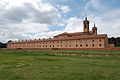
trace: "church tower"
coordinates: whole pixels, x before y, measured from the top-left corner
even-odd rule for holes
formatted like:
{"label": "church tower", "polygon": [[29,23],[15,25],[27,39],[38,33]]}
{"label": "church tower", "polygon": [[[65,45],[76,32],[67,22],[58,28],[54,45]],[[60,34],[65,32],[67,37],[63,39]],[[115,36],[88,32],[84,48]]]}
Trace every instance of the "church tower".
{"label": "church tower", "polygon": [[87,20],[87,16],[83,22],[84,27],[83,30],[84,32],[89,33],[89,21]]}
{"label": "church tower", "polygon": [[92,29],[92,33],[96,35],[97,33],[97,26],[96,28],[95,24],[94,22],[94,27]]}

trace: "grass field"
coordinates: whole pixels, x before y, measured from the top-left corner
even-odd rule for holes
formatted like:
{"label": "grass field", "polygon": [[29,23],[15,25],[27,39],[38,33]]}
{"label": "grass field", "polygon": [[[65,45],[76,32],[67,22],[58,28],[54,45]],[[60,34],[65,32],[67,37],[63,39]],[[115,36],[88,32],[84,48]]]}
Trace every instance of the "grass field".
{"label": "grass field", "polygon": [[[72,50],[67,51],[63,50],[62,51],[60,50],[0,50],[0,80],[120,80],[120,51],[115,51],[117,50],[111,51],[94,51]],[[79,56],[75,56],[69,55],[70,56],[64,55],[52,55],[57,53],[58,54],[72,54],[77,53],[75,54],[80,54]],[[80,55],[83,54],[82,56]]]}

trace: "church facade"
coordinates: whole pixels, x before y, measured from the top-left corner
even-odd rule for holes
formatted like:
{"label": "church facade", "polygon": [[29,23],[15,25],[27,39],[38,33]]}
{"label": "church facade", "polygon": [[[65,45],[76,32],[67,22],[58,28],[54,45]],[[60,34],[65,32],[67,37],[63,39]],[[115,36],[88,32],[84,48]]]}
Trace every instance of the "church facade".
{"label": "church facade", "polygon": [[20,41],[10,42],[7,44],[7,48],[12,49],[81,49],[86,48],[84,49],[89,48],[107,48],[109,47],[107,34],[97,34],[97,28],[94,23],[94,27],[93,25],[91,32],[89,29],[89,21],[87,19],[86,17],[85,20],[83,22],[83,32],[70,33],[66,33],[66,32],[55,36],[52,38],[44,39],[46,38],[35,40],[28,40],[22,41],[24,40]]}

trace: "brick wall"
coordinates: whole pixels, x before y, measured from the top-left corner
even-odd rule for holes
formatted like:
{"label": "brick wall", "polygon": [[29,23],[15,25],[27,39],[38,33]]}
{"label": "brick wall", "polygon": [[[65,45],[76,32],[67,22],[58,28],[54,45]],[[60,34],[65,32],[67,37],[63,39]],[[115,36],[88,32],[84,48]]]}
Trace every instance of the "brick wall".
{"label": "brick wall", "polygon": [[22,49],[35,50],[120,50],[120,48],[7,48],[10,49]]}

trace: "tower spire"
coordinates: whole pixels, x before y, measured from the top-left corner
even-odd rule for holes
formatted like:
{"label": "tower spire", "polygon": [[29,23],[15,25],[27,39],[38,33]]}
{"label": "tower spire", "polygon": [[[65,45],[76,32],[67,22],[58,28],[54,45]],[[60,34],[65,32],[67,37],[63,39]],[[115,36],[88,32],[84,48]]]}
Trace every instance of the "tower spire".
{"label": "tower spire", "polygon": [[94,21],[94,25],[92,29],[92,33],[96,35],[97,33],[97,26],[96,28],[95,23]]}
{"label": "tower spire", "polygon": [[95,25],[95,21],[94,23],[94,27],[97,27]]}
{"label": "tower spire", "polygon": [[86,15],[85,20],[87,20],[87,16]]}
{"label": "tower spire", "polygon": [[87,15],[85,15],[85,20],[87,20]]}
{"label": "tower spire", "polygon": [[84,21],[83,22],[84,27],[83,25],[84,28],[83,29],[84,32],[89,33],[89,20],[88,22],[87,18],[86,16]]}

